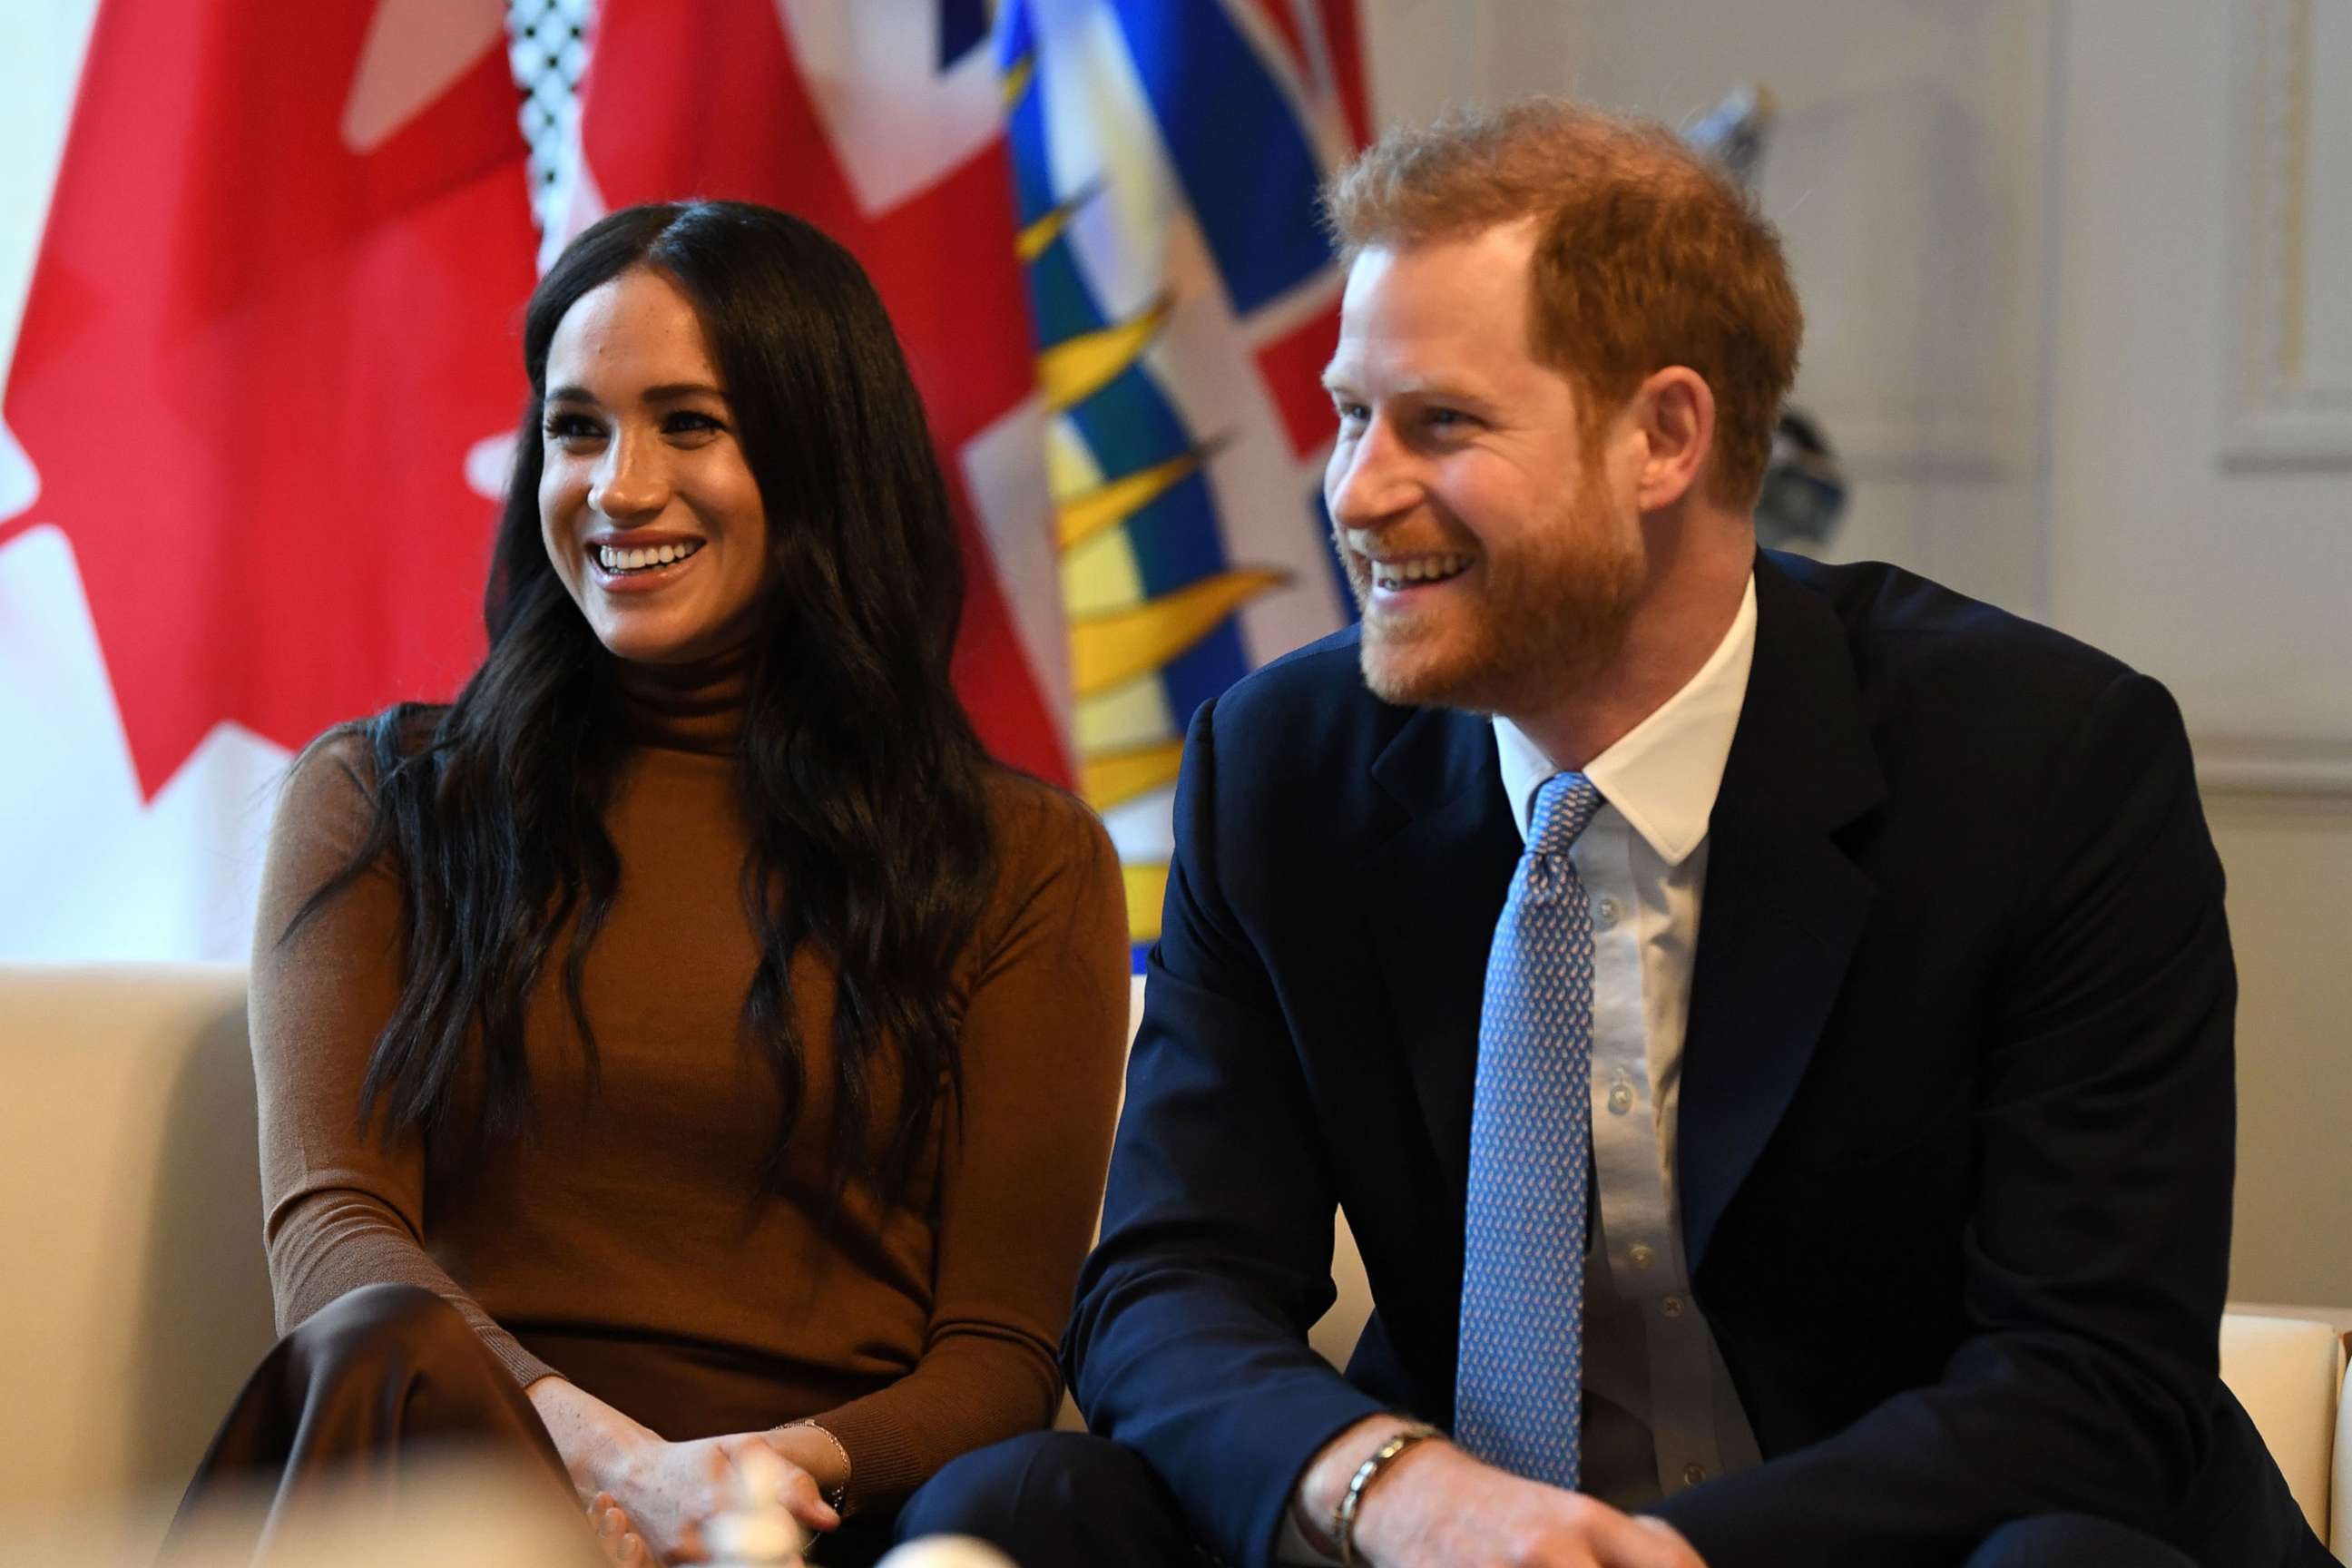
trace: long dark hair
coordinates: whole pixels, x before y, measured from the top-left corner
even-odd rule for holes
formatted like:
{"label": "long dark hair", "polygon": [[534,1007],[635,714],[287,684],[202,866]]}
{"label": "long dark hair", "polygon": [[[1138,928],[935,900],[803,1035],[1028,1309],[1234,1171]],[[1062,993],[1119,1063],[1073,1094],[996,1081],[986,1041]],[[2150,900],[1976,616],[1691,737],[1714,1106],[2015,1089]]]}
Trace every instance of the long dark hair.
{"label": "long dark hair", "polygon": [[[532,1092],[524,1043],[525,1009],[566,921],[577,917],[561,960],[562,989],[594,1080],[596,1041],[582,999],[585,957],[614,900],[622,868],[603,820],[625,750],[614,659],[598,642],[547,558],[538,509],[547,356],[556,327],[579,298],[633,267],[655,268],[688,296],[704,325],[768,519],[768,588],[753,646],[735,773],[751,842],[738,891],[761,948],[740,1023],[772,1068],[783,1110],[759,1185],[777,1191],[807,1089],[789,965],[804,943],[828,960],[836,978],[831,1143],[835,1200],[856,1179],[901,1202],[948,1091],[960,1104],[962,1081],[951,967],[981,920],[994,870],[983,753],[950,681],[963,583],[953,521],[918,396],[878,298],[850,254],[798,218],[745,203],[698,202],[632,207],[609,216],[572,241],[530,297],[523,345],[530,387],[484,600],[488,653],[452,705],[402,704],[358,724],[372,761],[372,823],[348,865],[298,911],[287,933],[387,856],[404,875],[402,992],[370,1058],[359,1112],[362,1128],[423,1131],[437,1161],[530,1131]],[[452,1126],[459,1069],[479,1049],[479,1113],[470,1128]],[[884,1079],[896,1079],[895,1115],[875,1138]]]}

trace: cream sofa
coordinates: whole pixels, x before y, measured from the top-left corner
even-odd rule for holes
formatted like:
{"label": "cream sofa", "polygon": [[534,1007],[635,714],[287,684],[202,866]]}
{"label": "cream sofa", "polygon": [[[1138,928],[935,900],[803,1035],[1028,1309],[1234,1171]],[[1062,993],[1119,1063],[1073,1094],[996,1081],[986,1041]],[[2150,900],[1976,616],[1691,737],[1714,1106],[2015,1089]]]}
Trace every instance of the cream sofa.
{"label": "cream sofa", "polygon": [[[256,1121],[239,967],[145,965],[0,967],[0,1517],[68,1514],[115,1521],[106,1541],[84,1537],[83,1561],[143,1561],[229,1399],[272,1339],[271,1310],[259,1242]],[[2316,1530],[2352,1563],[2352,1434],[2338,1422],[2348,1318],[2287,1308],[2247,1308],[2222,1323],[2222,1373],[2252,1413]],[[1342,1223],[1338,1231],[1339,1301],[1314,1331],[1318,1350],[1342,1360],[1370,1305],[1360,1264]]]}

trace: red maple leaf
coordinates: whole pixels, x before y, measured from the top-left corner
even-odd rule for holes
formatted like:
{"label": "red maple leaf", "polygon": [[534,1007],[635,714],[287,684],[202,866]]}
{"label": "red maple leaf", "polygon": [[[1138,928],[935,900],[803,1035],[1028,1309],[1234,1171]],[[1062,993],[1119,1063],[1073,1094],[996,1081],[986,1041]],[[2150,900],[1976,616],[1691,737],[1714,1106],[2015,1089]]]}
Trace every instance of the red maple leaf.
{"label": "red maple leaf", "polygon": [[496,507],[466,484],[468,449],[513,428],[525,396],[517,330],[533,278],[523,144],[494,0],[470,30],[396,0],[374,7],[303,0],[107,0],[100,10],[6,393],[5,416],[40,479],[37,503],[0,531],[54,521],[72,542],[143,792],[151,798],[216,723],[230,720],[290,748],[332,722],[404,697],[447,697],[479,659],[479,601]]}

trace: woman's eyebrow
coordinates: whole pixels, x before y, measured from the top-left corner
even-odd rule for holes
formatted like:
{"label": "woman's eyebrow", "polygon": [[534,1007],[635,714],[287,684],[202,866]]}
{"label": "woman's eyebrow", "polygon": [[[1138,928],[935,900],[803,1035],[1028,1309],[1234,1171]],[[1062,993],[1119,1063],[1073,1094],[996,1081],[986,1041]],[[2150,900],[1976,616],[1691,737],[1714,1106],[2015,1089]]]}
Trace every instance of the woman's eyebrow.
{"label": "woman's eyebrow", "polygon": [[[644,402],[672,402],[697,396],[708,396],[724,401],[726,395],[722,388],[707,383],[683,382],[658,384],[644,389],[639,395]],[[565,384],[551,389],[545,397],[548,403],[564,402],[594,405],[601,401],[592,391],[576,384]]]}
{"label": "woman's eyebrow", "polygon": [[643,389],[641,400],[648,402],[666,402],[698,396],[708,396],[724,401],[725,394],[722,388],[708,383],[690,382],[664,384]]}

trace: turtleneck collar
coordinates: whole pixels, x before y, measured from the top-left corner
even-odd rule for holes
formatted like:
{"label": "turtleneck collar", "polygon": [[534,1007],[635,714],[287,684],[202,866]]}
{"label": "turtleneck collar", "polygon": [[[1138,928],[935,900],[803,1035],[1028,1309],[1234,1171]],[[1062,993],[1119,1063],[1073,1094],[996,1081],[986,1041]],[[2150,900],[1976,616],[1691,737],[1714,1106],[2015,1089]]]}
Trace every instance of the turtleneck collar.
{"label": "turtleneck collar", "polygon": [[741,731],[749,688],[751,652],[749,645],[686,664],[664,665],[618,660],[618,685],[632,739],[647,747],[716,754],[732,753]]}

